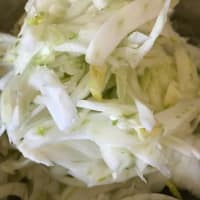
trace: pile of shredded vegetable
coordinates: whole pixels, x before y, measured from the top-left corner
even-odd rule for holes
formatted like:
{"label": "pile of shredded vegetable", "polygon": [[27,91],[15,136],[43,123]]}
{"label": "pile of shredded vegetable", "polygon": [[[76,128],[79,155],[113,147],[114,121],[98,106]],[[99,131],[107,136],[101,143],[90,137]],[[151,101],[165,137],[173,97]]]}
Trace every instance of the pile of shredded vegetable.
{"label": "pile of shredded vegetable", "polygon": [[[200,77],[198,73],[200,66],[200,49],[189,45],[186,40],[173,31],[169,19],[171,13],[178,2],[173,0],[39,0],[29,0],[25,6],[26,14],[18,37],[0,33],[0,87],[1,93],[0,102],[0,130],[1,134],[0,147],[0,198],[5,198],[9,196],[17,196],[21,199],[40,200],[143,200],[151,199],[160,200],[172,200],[181,197],[177,187],[187,190],[200,197],[200,132],[199,128],[200,116]],[[163,190],[166,184],[175,198],[157,193]]]}

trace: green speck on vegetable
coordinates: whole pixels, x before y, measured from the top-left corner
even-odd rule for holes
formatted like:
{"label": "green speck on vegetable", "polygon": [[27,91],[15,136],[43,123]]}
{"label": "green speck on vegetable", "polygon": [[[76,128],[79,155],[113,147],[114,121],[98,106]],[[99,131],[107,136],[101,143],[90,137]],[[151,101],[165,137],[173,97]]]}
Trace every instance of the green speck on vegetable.
{"label": "green speck on vegetable", "polygon": [[45,15],[43,12],[42,12],[38,13],[38,14],[34,16],[29,18],[28,21],[28,25],[38,25],[42,23],[44,19]]}
{"label": "green speck on vegetable", "polygon": [[71,32],[68,37],[69,40],[72,40],[77,38],[78,36],[78,34],[73,32]]}
{"label": "green speck on vegetable", "polygon": [[38,127],[36,132],[38,133],[36,134],[43,136],[45,134],[46,130],[44,127]]}

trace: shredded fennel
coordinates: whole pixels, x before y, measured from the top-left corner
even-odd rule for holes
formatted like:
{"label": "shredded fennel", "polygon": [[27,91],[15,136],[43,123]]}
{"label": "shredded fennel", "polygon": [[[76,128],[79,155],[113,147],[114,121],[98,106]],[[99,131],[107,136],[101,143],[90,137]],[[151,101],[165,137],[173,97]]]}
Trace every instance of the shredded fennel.
{"label": "shredded fennel", "polygon": [[[187,44],[186,40],[174,32],[169,21],[169,16],[177,2],[172,0],[45,0],[29,0],[25,8],[26,12],[21,30],[17,37],[4,34],[0,34],[0,61],[1,71],[0,88],[1,92],[0,103],[0,134],[6,133],[1,136],[0,163],[0,198],[5,198],[11,195],[24,199],[37,200],[68,200],[124,200],[143,199],[174,200],[167,195],[156,194],[164,188],[166,180],[170,178],[176,183],[176,174],[180,175],[173,163],[190,159],[198,163],[200,158],[200,144],[193,142],[200,137],[193,134],[196,129],[200,119],[199,76],[200,50]],[[190,186],[184,186],[195,194],[200,195],[197,189],[193,191]],[[197,180],[192,175],[191,180]],[[173,156],[177,153],[178,157]]]}

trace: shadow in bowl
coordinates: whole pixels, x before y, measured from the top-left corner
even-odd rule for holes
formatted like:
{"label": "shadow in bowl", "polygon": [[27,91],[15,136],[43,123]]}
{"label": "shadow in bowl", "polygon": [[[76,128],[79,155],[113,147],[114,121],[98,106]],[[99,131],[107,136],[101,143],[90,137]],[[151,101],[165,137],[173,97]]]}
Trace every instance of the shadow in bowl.
{"label": "shadow in bowl", "polygon": [[0,32],[10,32],[12,28],[13,28],[15,24],[19,19],[23,13],[24,11],[24,6],[26,2],[26,0],[0,0]]}

